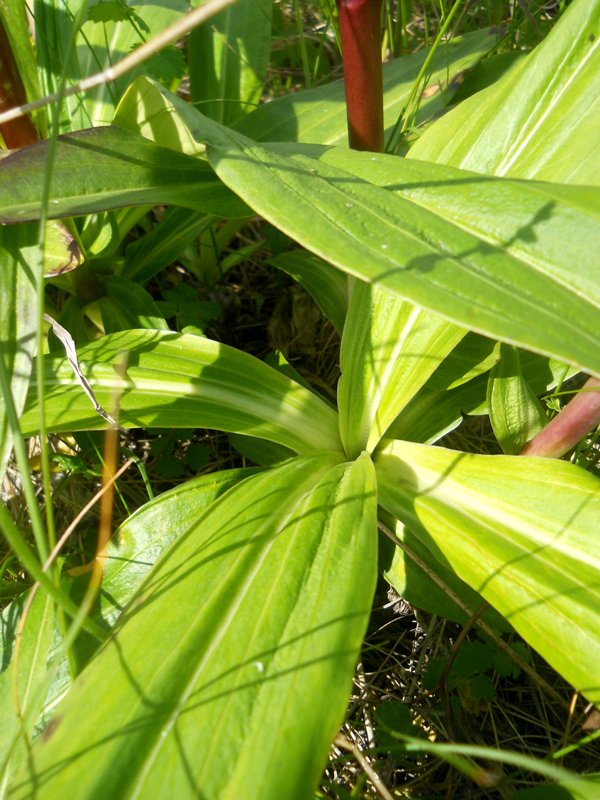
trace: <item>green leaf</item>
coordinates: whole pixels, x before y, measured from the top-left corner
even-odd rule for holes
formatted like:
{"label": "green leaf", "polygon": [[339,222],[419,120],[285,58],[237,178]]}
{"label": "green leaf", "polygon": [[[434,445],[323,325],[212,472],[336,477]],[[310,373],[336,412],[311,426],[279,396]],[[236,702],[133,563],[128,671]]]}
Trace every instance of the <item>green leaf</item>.
{"label": "green leaf", "polygon": [[35,310],[37,305],[35,272],[41,270],[41,256],[39,246],[39,225],[22,225],[10,228],[0,226],[0,303],[2,310],[0,317],[0,370],[2,381],[0,388],[0,480],[4,477],[5,467],[12,449],[13,435],[6,404],[9,400],[5,393],[10,392],[16,415],[20,415],[26,400],[35,349],[35,338],[37,323]]}
{"label": "green leaf", "polygon": [[271,42],[271,28],[272,0],[238,0],[234,7],[229,7],[212,18],[210,26],[201,26],[192,31],[187,44],[190,86],[192,101],[203,113],[225,124],[231,124],[247,115],[260,100],[269,62]]}
{"label": "green leaf", "polygon": [[204,152],[204,146],[198,143],[191,134],[188,127],[176,112],[173,104],[162,86],[147,76],[139,76],[128,87],[120,101],[112,121],[113,125],[139,134],[158,145],[190,155],[197,155]]}
{"label": "green leaf", "polygon": [[[248,434],[278,442],[298,452],[305,452],[315,449],[340,450],[337,413],[316,395],[255,358],[238,350],[200,336],[159,331],[139,330],[108,335],[81,348],[78,352],[81,367],[99,402],[109,413],[116,401],[120,409],[118,422],[125,427],[208,428]],[[44,368],[47,388],[45,402],[46,424],[51,431],[101,429],[105,424],[83,392],[66,359],[46,356]],[[23,430],[31,435],[36,429],[38,411],[33,383],[28,405],[21,419]]]}
{"label": "green leaf", "polygon": [[[485,602],[481,595],[458,577],[454,571],[435,558],[425,544],[398,520],[388,521],[384,512],[379,512],[384,517],[387,527],[391,529],[395,535],[410,551],[410,556],[399,546],[394,547],[384,569],[383,575],[400,597],[415,607],[465,625],[471,618],[465,609],[472,614],[479,612]],[[489,606],[480,616],[486,622],[501,631],[511,631],[511,627],[501,615]]]}
{"label": "green leaf", "polygon": [[[600,192],[596,187],[568,186],[528,181],[498,180],[440,165],[379,154],[358,153],[337,148],[324,149],[312,148],[314,156],[371,183],[388,189],[476,237],[483,256],[487,244],[500,249],[532,269],[547,272],[550,279],[567,284],[578,293],[595,295],[597,279],[590,259],[596,239],[587,240],[584,230],[593,235],[600,221]],[[580,270],[571,262],[573,257],[583,258],[589,266]]]}
{"label": "green leaf", "polygon": [[491,423],[497,439],[504,453],[518,455],[526,443],[531,439],[544,427],[548,420],[543,408],[522,372],[519,350],[502,344],[500,361],[492,368],[489,378],[487,395]]}
{"label": "green leaf", "polygon": [[[35,724],[42,709],[50,678],[47,662],[55,624],[53,599],[43,592],[38,592],[24,618],[25,595],[2,612],[1,628],[4,660],[12,659],[0,676],[0,763],[1,786],[5,787],[11,777],[27,757]],[[19,624],[23,626],[17,650],[15,638]]]}
{"label": "green leaf", "polygon": [[130,11],[125,0],[95,0],[89,4],[87,12],[87,20],[95,22],[119,22],[128,20],[130,17]]}
{"label": "green leaf", "polygon": [[289,449],[275,443],[262,439],[247,436],[240,434],[230,434],[229,438],[232,445],[237,452],[252,462],[261,466],[270,466],[275,465],[290,458],[293,454]]}
{"label": "green leaf", "polygon": [[576,184],[600,184],[600,137],[596,136],[600,123],[600,109],[594,100],[600,92],[600,38],[598,34],[599,0],[578,0],[570,5],[542,44],[494,85],[467,100],[429,128],[410,151],[410,157],[440,162],[479,172]]}
{"label": "green leaf", "polygon": [[127,246],[122,272],[122,276],[141,284],[147,282],[163,268],[177,260],[186,249],[211,227],[216,218],[211,215],[202,215],[195,211],[184,208],[169,208],[162,219],[148,233]]}
{"label": "green leaf", "polygon": [[573,465],[553,459],[468,454],[395,440],[383,448],[376,457],[380,505],[406,523],[434,555],[492,604],[530,645],[592,703],[600,701],[600,611],[597,601],[600,584],[600,543],[595,535],[600,519],[600,481]]}
{"label": "green leaf", "polygon": [[[255,469],[231,469],[192,479],[153,499],[134,512],[113,535],[107,547],[104,563],[104,573],[99,597],[92,611],[95,621],[103,627],[112,628],[120,614],[157,560],[217,499],[238,482],[254,473]],[[71,683],[69,672],[64,661],[57,669],[46,698],[45,709],[52,708],[70,687]],[[98,649],[98,642],[89,636],[80,634],[74,645],[74,655],[80,668],[87,664]],[[70,595],[79,604],[89,582],[89,574],[69,569],[68,561],[66,567],[71,582]]]}
{"label": "green leaf", "polygon": [[157,330],[169,330],[168,326],[150,294],[135,282],[115,275],[109,275],[100,280],[106,294],[94,302],[101,316],[104,333],[109,333],[136,328],[145,328]]}
{"label": "green leaf", "polygon": [[[48,213],[52,218],[78,215],[132,205],[171,203],[222,216],[247,216],[248,209],[218,181],[209,166],[202,160],[155,145],[139,135],[112,126],[63,135],[57,140]],[[41,212],[41,199],[47,164],[48,142],[42,142],[19,150],[0,161],[0,222],[9,223],[38,219]]]}
{"label": "green leaf", "polygon": [[139,508],[118,528],[107,547],[101,595],[101,615],[112,624],[161,554],[165,552],[225,492],[255,471],[250,469],[232,469],[201,476],[185,482],[151,500]]}
{"label": "green leaf", "polygon": [[[600,192],[595,189],[506,181],[460,172],[448,172],[449,168],[394,157],[337,149],[324,150],[319,161],[288,146],[260,146],[207,120],[179,108],[199,136],[209,140],[208,156],[218,175],[255,210],[313,252],[356,277],[378,283],[464,327],[559,358],[600,374],[600,357],[597,345],[597,324],[600,295],[596,251],[600,245]],[[375,186],[366,177],[393,183],[395,192]],[[556,323],[559,308],[561,324]]]}
{"label": "green leaf", "polygon": [[[490,413],[486,398],[488,378],[485,374],[499,358],[499,350],[490,342],[493,348],[491,353],[481,337],[473,337],[483,343],[483,347],[476,346],[471,348],[468,335],[439,367],[427,383],[403,410],[387,432],[387,437],[431,444],[456,427],[462,421],[463,415],[481,415]],[[524,379],[536,395],[554,388],[560,383],[577,372],[560,363],[532,353],[519,351],[519,360]],[[462,379],[466,376],[474,376],[466,382]]]}
{"label": "green leaf", "polygon": [[486,373],[496,364],[500,356],[499,351],[500,345],[494,341],[469,332],[435,370],[427,384],[428,388],[450,390],[466,383],[477,377]]}
{"label": "green leaf", "polygon": [[[35,4],[35,23],[37,32],[44,31],[36,39],[43,91],[48,94],[58,91],[62,71],[66,70],[67,86],[114,65],[114,63],[182,17],[189,9],[189,4],[183,0],[171,0],[160,5],[153,0],[136,0],[131,7],[125,2],[100,3],[92,7],[80,28],[73,32],[74,23],[86,0],[41,0]],[[108,81],[84,93],[74,95],[64,100],[60,117],[60,133],[110,123],[120,96],[134,77],[148,72],[149,67],[143,62],[115,81]],[[150,68],[155,74],[169,68],[169,57],[158,53],[158,60]],[[65,63],[73,35],[75,35],[74,46],[67,63]],[[103,15],[109,18],[101,22],[97,18]]]}
{"label": "green leaf", "polygon": [[[261,106],[238,125],[238,129],[251,138],[261,141],[281,141],[314,142],[321,144],[347,144],[347,122],[343,81],[337,81],[321,87],[290,94]],[[441,44],[433,59],[426,97],[421,98],[417,120],[422,123],[445,110],[459,84],[462,72],[472,67],[497,43],[496,31],[489,29],[453,38]],[[391,133],[397,119],[404,109],[413,88],[415,78],[429,53],[427,48],[416,54],[405,56],[383,66],[384,110],[384,123],[387,135]]]}
{"label": "green leaf", "polygon": [[364,449],[370,452],[374,449],[394,419],[424,384],[438,366],[465,334],[464,330],[409,303],[381,287],[355,281],[352,286],[349,308],[341,344],[341,376],[338,386],[341,437],[348,455],[356,455]]}
{"label": "green leaf", "polygon": [[340,335],[344,327],[348,303],[348,278],[338,270],[332,269],[328,263],[303,250],[298,249],[282,253],[270,259],[269,263],[291,276],[310,294]]}
{"label": "green leaf", "polygon": [[76,681],[49,731],[33,750],[29,769],[13,785],[14,798],[28,797],[34,785],[39,799],[56,797],[56,792],[87,798],[127,794],[148,797],[197,795],[223,798],[306,798],[314,793],[333,737],[343,719],[355,665],[368,621],[376,580],[375,489],[372,464],[366,455],[353,464],[340,464],[328,454],[298,459],[236,485],[190,526],[155,567],[125,613],[117,633]]}

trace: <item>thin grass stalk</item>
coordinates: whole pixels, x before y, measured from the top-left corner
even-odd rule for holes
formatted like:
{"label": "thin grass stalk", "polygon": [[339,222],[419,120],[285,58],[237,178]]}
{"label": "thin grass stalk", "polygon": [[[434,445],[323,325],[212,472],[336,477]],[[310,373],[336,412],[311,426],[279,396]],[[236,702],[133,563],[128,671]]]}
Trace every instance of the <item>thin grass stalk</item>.
{"label": "thin grass stalk", "polygon": [[404,108],[395,124],[386,147],[386,152],[394,152],[401,138],[410,126],[411,121],[418,110],[418,103],[416,99],[425,88],[426,84],[426,77],[441,40],[446,33],[453,19],[464,0],[455,0],[454,4],[436,35],[432,46],[414,82],[410,95]]}

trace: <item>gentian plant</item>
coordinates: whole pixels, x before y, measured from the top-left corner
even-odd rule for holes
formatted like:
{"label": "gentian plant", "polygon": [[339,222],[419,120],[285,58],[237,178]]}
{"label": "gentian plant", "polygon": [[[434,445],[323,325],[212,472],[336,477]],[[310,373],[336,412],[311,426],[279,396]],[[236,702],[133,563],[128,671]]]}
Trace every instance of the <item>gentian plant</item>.
{"label": "gentian plant", "polygon": [[[218,471],[182,483],[139,508],[98,551],[91,574],[74,575],[49,556],[54,544],[32,498],[31,537],[0,507],[1,528],[38,590],[5,614],[4,736],[4,786],[10,798],[312,798],[332,741],[343,719],[380,574],[413,605],[481,629],[506,650],[502,632],[515,631],[591,703],[600,702],[599,479],[542,444],[547,418],[537,396],[582,371],[593,378],[574,403],[596,391],[600,374],[599,321],[600,166],[588,158],[591,131],[598,127],[600,1],[574,0],[544,42],[478,93],[447,109],[457,78],[496,45],[497,31],[484,30],[440,45],[437,52],[397,59],[381,71],[380,2],[338,2],[350,130],[348,148],[343,84],[326,85],[247,110],[262,91],[271,9],[268,0],[241,0],[191,36],[188,51],[194,106],[178,96],[176,59],[87,93],[67,92],[59,79],[63,55],[73,81],[107,58],[105,42],[126,53],[141,29],[149,35],[182,14],[184,4],[133,9],[117,4],[68,4],[76,20],[73,47],[53,3],[35,3],[47,26],[36,55],[44,89],[66,97],[45,120],[54,136],[11,153],[0,161],[1,291],[2,467],[12,447],[27,478],[22,436],[112,428],[106,414],[122,428],[211,428],[241,436],[255,466]],[[296,243],[272,261],[309,291],[342,336],[336,405],[291,373],[199,334],[171,332],[144,284],[163,267],[178,245],[223,219],[234,229],[258,214]],[[76,339],[76,358],[43,350],[44,273],[72,295],[59,321]],[[486,455],[448,449],[437,444],[467,413],[487,413],[504,454]],[[410,96],[413,79],[426,62],[432,91],[425,93],[415,121],[425,127],[419,139],[405,141],[406,156],[381,152]],[[160,235],[126,248],[126,233],[154,204],[173,206]],[[576,797],[593,790],[584,779],[547,764],[544,772]],[[16,54],[31,49],[21,5],[12,45]],[[569,449],[599,421],[593,409],[562,447]],[[251,31],[235,64],[222,57],[241,30]],[[202,72],[210,40],[215,69]],[[40,219],[47,246],[39,251]]]}

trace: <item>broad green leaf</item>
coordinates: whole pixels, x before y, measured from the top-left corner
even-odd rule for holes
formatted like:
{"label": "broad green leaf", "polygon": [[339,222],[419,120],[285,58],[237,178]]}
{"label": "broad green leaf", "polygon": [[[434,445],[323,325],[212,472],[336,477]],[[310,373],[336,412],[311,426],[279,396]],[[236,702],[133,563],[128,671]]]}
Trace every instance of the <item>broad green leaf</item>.
{"label": "broad green leaf", "polygon": [[451,390],[429,388],[426,384],[393,422],[386,433],[387,437],[400,438],[412,441],[433,444],[460,425],[465,415],[479,415],[487,412],[486,396],[487,376],[480,376]]}
{"label": "broad green leaf", "polygon": [[79,229],[79,239],[88,258],[102,257],[107,258],[117,255],[126,236],[152,209],[152,204],[128,206],[112,210],[95,213],[84,218]]}
{"label": "broad green leaf", "polygon": [[195,211],[184,208],[171,208],[166,210],[164,217],[145,235],[128,245],[125,258],[121,270],[123,276],[142,284],[154,277],[161,269],[177,260],[185,250],[205,232],[210,230],[211,226],[216,220],[215,216],[199,214]]}
{"label": "broad green leaf", "polygon": [[348,281],[346,275],[334,269],[326,262],[303,250],[298,249],[280,254],[271,259],[269,263],[291,276],[310,294],[340,335],[344,327],[348,304]]}
{"label": "broad green leaf", "polygon": [[229,438],[232,445],[236,451],[246,458],[255,463],[261,466],[272,466],[290,458],[294,454],[289,449],[275,443],[262,439],[247,436],[240,434],[230,434]]}
{"label": "broad green leaf", "polygon": [[[339,439],[337,413],[316,395],[255,358],[238,350],[200,336],[159,331],[137,330],[108,335],[81,348],[78,354],[81,367],[101,406],[110,414],[116,403],[119,409],[119,423],[125,427],[208,428],[248,434],[278,442],[298,452],[306,452],[315,449],[339,450],[341,446]],[[48,429],[52,431],[102,429],[104,423],[82,390],[66,359],[45,356],[44,365],[46,385],[45,413]],[[29,436],[36,431],[37,410],[34,381],[28,405],[21,419],[23,429]]]}
{"label": "broad green leaf", "polygon": [[204,147],[194,139],[185,123],[176,113],[172,104],[166,94],[158,90],[156,82],[145,76],[139,76],[132,82],[124,93],[115,112],[112,125],[140,134],[145,138],[159,145],[190,155],[198,155],[204,151]]}
{"label": "broad green leaf", "polygon": [[453,165],[478,172],[576,184],[600,184],[600,109],[596,100],[600,92],[600,38],[598,34],[599,0],[577,0],[570,5],[542,44],[495,84],[464,102],[428,129],[410,151],[410,157]]}
{"label": "broad green leaf", "polygon": [[[417,608],[462,624],[467,623],[471,618],[464,609],[473,614],[479,612],[485,601],[479,594],[458,577],[454,571],[436,559],[426,545],[401,522],[390,517],[380,510],[380,515],[394,534],[411,551],[411,557],[398,546],[392,546],[390,556],[384,566],[383,575],[401,598]],[[490,606],[480,616],[484,621],[500,631],[513,630],[503,617]],[[433,573],[443,586],[431,577]],[[452,595],[458,598],[459,603],[455,602]]]}
{"label": "broad green leaf", "polygon": [[459,386],[489,371],[499,359],[499,344],[490,339],[468,332],[451,352],[436,369],[426,385],[430,388],[449,390]]}
{"label": "broad green leaf", "polygon": [[187,43],[190,87],[192,101],[202,112],[224,124],[231,124],[246,116],[260,101],[269,62],[271,42],[271,26],[272,0],[238,0],[235,5],[226,9],[213,17],[209,26],[201,26],[192,31]]}
{"label": "broad green leaf", "polygon": [[101,284],[106,293],[94,303],[97,311],[100,315],[104,332],[109,333],[136,328],[145,328],[157,330],[169,330],[168,325],[150,294],[142,287],[128,279],[113,275],[109,275],[101,279]]}
{"label": "broad green leaf", "polygon": [[[148,502],[132,514],[117,530],[108,544],[104,562],[104,574],[99,597],[92,611],[94,619],[103,627],[112,628],[123,609],[162,553],[209,508],[212,503],[238,482],[253,473],[254,469],[233,469],[199,477],[183,483]],[[55,673],[45,701],[44,719],[48,723],[50,711],[71,685],[71,678],[58,640],[58,653]],[[71,566],[68,560],[65,567],[71,587],[70,596],[79,604],[90,580],[88,572]],[[81,669],[98,650],[98,642],[91,637],[80,634],[73,647],[73,656]]]}
{"label": "broad green leaf", "polygon": [[195,525],[200,516],[223,494],[242,480],[254,473],[255,469],[231,469],[197,477],[185,482],[149,501],[138,509],[118,528],[107,547],[101,591],[101,615],[112,624],[119,613],[130,599],[156,561],[186,530]]}
{"label": "broad green leaf", "polygon": [[515,68],[529,54],[530,50],[511,50],[509,51],[486,56],[471,69],[465,72],[460,85],[455,92],[452,99],[453,106],[496,83],[511,70]]}
{"label": "broad green leaf", "polygon": [[[245,134],[260,141],[291,141],[347,145],[347,121],[343,81],[337,81],[321,87],[290,94],[261,106],[236,126]],[[490,30],[478,31],[454,38],[439,47],[433,60],[428,85],[420,102],[417,120],[423,122],[445,110],[459,84],[462,71],[473,67],[497,42],[497,32]],[[415,54],[405,56],[383,66],[384,110],[384,124],[388,136],[407,103],[413,87],[415,78],[429,53],[428,49]]]}
{"label": "broad green leaf", "polygon": [[[202,160],[158,146],[131,132],[113,127],[105,127],[64,135],[57,140],[48,212],[50,217],[72,216],[132,205],[172,203],[223,216],[247,216],[248,209],[217,180],[209,166]],[[48,143],[42,142],[22,149],[0,161],[0,222],[9,223],[38,219],[41,212],[41,199],[47,165]]]}
{"label": "broad green leaf", "polygon": [[[597,187],[572,186],[524,181],[500,180],[432,163],[414,161],[386,155],[361,153],[335,148],[326,149],[311,148],[315,156],[360,178],[385,188],[448,221],[480,239],[479,247],[484,253],[486,244],[496,247],[525,263],[522,267],[547,272],[550,279],[565,283],[582,295],[597,297],[597,264],[591,257],[600,216],[600,192]],[[573,263],[573,258],[583,258],[588,266],[580,269]]]}
{"label": "broad green leaf", "polygon": [[[4,610],[1,622],[2,631],[3,659],[10,662],[0,676],[0,795],[4,798],[7,783],[27,757],[28,750],[26,738],[31,745],[34,726],[42,709],[50,678],[47,661],[54,628],[54,600],[44,593],[39,591],[24,617],[24,598],[14,602],[10,608]],[[22,634],[17,648],[15,640],[17,626],[23,622]]]}
{"label": "broad green leaf", "polygon": [[313,795],[333,737],[343,719],[355,665],[366,628],[376,582],[375,488],[372,464],[366,455],[351,464],[339,464],[337,455],[321,454],[295,459],[277,469],[249,478],[229,491],[182,533],[175,546],[160,560],[130,604],[115,635],[74,684],[48,734],[34,747],[29,768],[12,784],[14,798],[28,797],[34,785],[39,800],[63,794],[84,799],[102,796],[241,798],[305,798]]}
{"label": "broad green leaf", "polygon": [[435,556],[493,605],[531,646],[592,703],[600,701],[600,610],[597,599],[600,588],[600,544],[596,533],[600,519],[600,481],[572,464],[552,459],[520,457],[475,455],[394,440],[381,449],[375,460],[380,504],[410,527]]}
{"label": "broad green leaf", "polygon": [[492,368],[489,378],[487,394],[490,420],[497,439],[504,453],[518,455],[526,443],[531,439],[544,427],[548,420],[543,408],[524,375],[521,367],[519,350],[502,344],[500,361]]}
{"label": "broad green leaf", "polygon": [[76,239],[64,223],[58,220],[50,220],[45,223],[43,246],[43,273],[45,278],[55,277],[71,271],[80,265],[83,261],[83,255]]}
{"label": "broad green leaf", "polygon": [[[488,380],[486,373],[497,359],[499,351],[495,349],[491,361],[486,353],[481,361],[477,348],[473,348],[472,354],[475,359],[472,363],[462,357],[468,355],[468,348],[461,348],[467,337],[457,347],[459,357],[455,360],[455,351],[443,362],[426,384],[393,422],[386,434],[387,438],[401,439],[432,444],[459,425],[465,415],[479,415],[490,414],[486,395]],[[519,358],[523,377],[536,395],[552,389],[578,371],[566,368],[563,364],[526,351],[520,351]],[[470,373],[475,376],[465,382],[463,376]],[[480,366],[486,367],[482,372]]]}
{"label": "broad green leaf", "polygon": [[[600,245],[600,193],[597,189],[511,182],[460,172],[448,173],[449,168],[397,158],[338,149],[326,150],[319,161],[301,152],[294,154],[291,146],[262,146],[225,129],[182,106],[177,106],[199,138],[209,141],[208,156],[218,175],[255,210],[307,248],[348,273],[383,286],[461,326],[568,361],[600,374],[600,357],[596,342],[600,295],[596,250]],[[433,179],[431,208],[400,191],[403,175],[415,181],[421,168],[420,194]],[[384,164],[398,191],[383,189],[347,170],[365,170],[370,158],[376,180],[382,180]],[[444,184],[441,194],[449,194],[450,182],[454,180],[453,208],[465,205],[467,212],[455,219],[453,212],[435,207],[439,185]],[[345,170],[325,162],[332,157],[343,160]]]}
{"label": "broad green leaf", "polygon": [[0,369],[3,379],[0,388],[0,481],[4,476],[5,468],[12,449],[13,436],[6,408],[7,398],[5,392],[10,391],[17,418],[21,412],[26,400],[35,349],[35,338],[37,323],[35,310],[37,303],[35,273],[41,269],[41,256],[39,248],[39,225],[29,224],[11,228],[0,226],[0,303],[2,310],[0,314]]}
{"label": "broad green leaf", "polygon": [[437,367],[463,337],[466,331],[405,301],[382,287],[356,281],[352,286],[349,308],[341,344],[341,375],[338,387],[341,437],[348,455],[355,456],[363,450],[373,451],[391,423],[425,383]]}
{"label": "broad green leaf", "polygon": [[[43,91],[48,94],[58,91],[62,70],[66,67],[67,87],[82,79],[109,67],[174,22],[189,10],[189,5],[183,0],[173,0],[160,4],[152,0],[137,0],[133,6],[121,1],[89,3],[85,0],[35,0],[34,17],[37,31],[43,31],[43,35],[38,35],[36,41]],[[61,116],[61,132],[76,130],[92,126],[110,124],[119,99],[128,83],[139,74],[152,74],[158,79],[164,78],[167,85],[173,88],[183,74],[184,63],[179,55],[179,63],[172,65],[173,57],[178,58],[174,48],[167,49],[138,66],[116,81],[105,83],[87,92],[66,98],[63,104]],[[75,21],[84,3],[86,15],[80,28],[74,32]],[[74,48],[66,65],[65,60],[74,35]],[[110,13],[98,13],[102,8]]]}

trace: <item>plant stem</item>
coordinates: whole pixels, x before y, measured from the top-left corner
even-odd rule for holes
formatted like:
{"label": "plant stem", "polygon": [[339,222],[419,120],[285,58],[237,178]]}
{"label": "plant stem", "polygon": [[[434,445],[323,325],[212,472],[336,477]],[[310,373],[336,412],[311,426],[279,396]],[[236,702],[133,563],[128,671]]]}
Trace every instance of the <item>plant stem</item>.
{"label": "plant stem", "polygon": [[600,380],[596,378],[590,378],[579,393],[552,419],[550,423],[529,442],[525,446],[519,455],[560,458],[576,446],[581,439],[595,429],[600,423]]}
{"label": "plant stem", "polygon": [[383,118],[383,93],[381,51],[381,14],[382,0],[337,0],[343,58],[348,125],[349,144],[352,149],[383,152],[384,137]]}
{"label": "plant stem", "polygon": [[[23,83],[16,63],[11,45],[1,20],[0,21],[0,112],[24,105],[27,99]],[[17,119],[0,124],[0,132],[7,148],[14,149],[29,145],[38,140],[38,135],[30,116],[23,116]]]}

